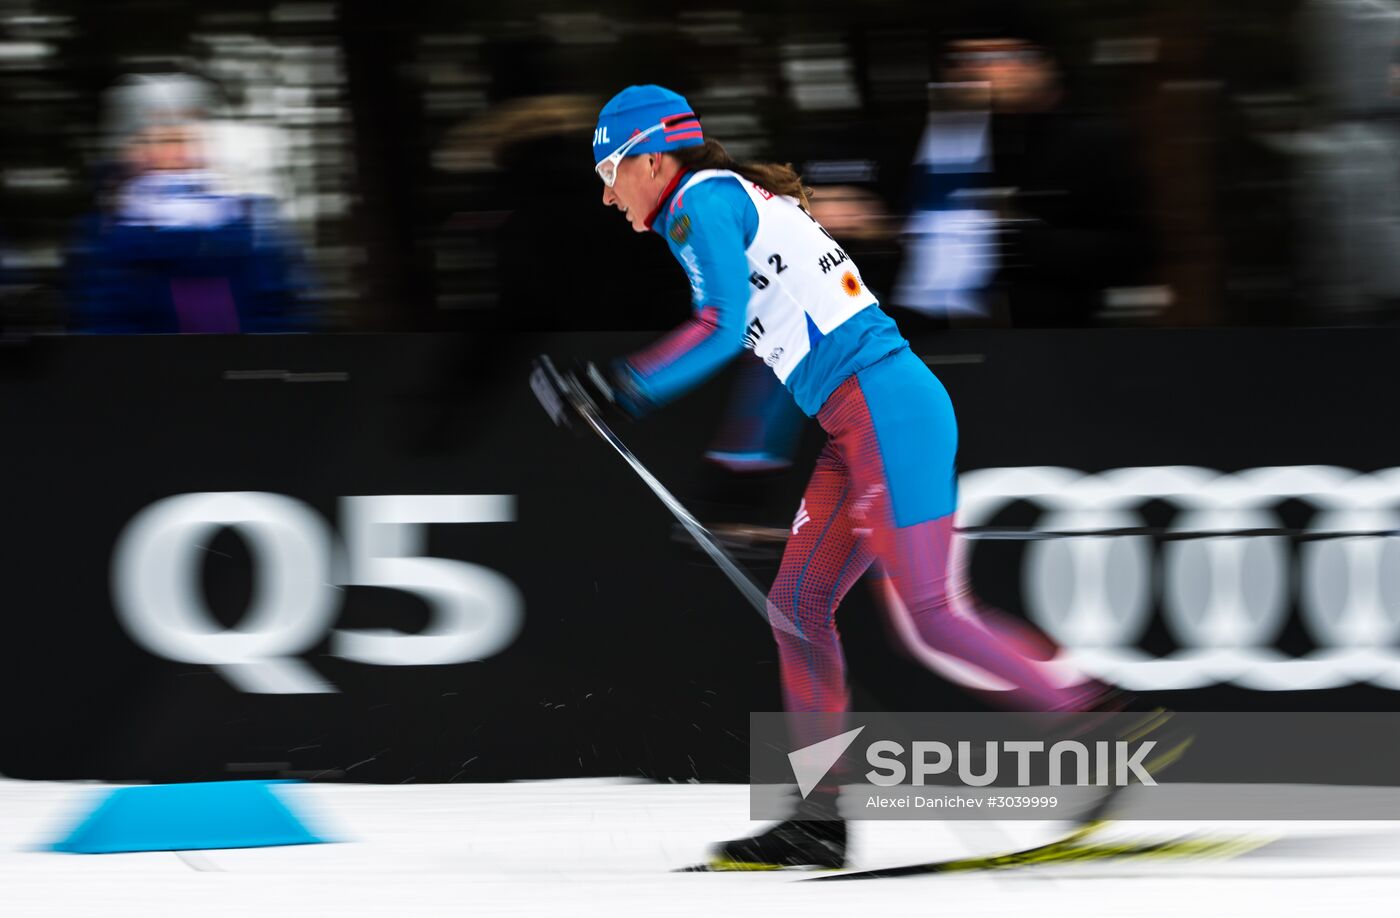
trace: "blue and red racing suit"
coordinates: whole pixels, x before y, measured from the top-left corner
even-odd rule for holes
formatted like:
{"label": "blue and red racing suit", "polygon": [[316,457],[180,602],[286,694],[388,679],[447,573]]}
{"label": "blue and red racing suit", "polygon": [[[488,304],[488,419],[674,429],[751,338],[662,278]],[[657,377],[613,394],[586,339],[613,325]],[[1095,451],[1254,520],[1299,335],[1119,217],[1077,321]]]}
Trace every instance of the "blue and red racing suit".
{"label": "blue and red racing suit", "polygon": [[914,353],[862,281],[857,267],[833,238],[792,199],[774,194],[730,171],[709,170],[681,175],[665,192],[648,225],[663,236],[690,278],[695,313],[685,324],[618,364],[647,408],[665,403],[701,383],[746,348],[771,368],[805,414],[815,417],[829,436],[794,520],[780,569],[768,597],[778,612],[796,624],[796,635],[775,627],[787,710],[834,714],[833,723],[810,730],[836,730],[848,703],[844,661],[833,613],[845,594],[873,563],[879,561],[896,629],[916,655],[935,664],[945,656],[976,670],[987,687],[1008,690],[1003,703],[1035,710],[1074,710],[1099,690],[1076,674],[1062,674],[1030,655],[1043,641],[1017,620],[976,605],[965,580],[950,562],[956,494],[957,427],[951,401],[941,382]]}

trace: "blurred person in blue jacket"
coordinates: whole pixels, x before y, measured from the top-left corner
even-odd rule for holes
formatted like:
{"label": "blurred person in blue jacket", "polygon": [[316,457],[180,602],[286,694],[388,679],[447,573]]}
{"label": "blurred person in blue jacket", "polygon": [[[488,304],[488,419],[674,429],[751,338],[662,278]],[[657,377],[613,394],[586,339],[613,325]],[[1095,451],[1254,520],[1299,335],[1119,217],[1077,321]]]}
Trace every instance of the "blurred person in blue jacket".
{"label": "blurred person in blue jacket", "polygon": [[180,74],[131,77],[107,94],[107,129],[112,153],[102,207],[83,221],[70,264],[70,290],[75,329],[92,333],[190,333],[225,334],[310,331],[306,273],[301,251],[279,220],[276,198],[240,191],[228,173],[213,166],[204,137],[210,94],[204,82]]}
{"label": "blurred person in blue jacket", "polygon": [[1139,169],[1131,135],[1119,119],[1089,113],[1074,101],[1064,68],[1035,15],[1014,3],[979,8],[975,22],[947,32],[939,63],[942,82],[931,84],[927,124],[914,158],[913,209],[905,229],[906,256],[892,296],[893,304],[929,316],[1029,327],[1083,326],[1098,323],[1114,289],[1143,287],[1152,281],[1156,244],[1148,219],[1146,178]]}

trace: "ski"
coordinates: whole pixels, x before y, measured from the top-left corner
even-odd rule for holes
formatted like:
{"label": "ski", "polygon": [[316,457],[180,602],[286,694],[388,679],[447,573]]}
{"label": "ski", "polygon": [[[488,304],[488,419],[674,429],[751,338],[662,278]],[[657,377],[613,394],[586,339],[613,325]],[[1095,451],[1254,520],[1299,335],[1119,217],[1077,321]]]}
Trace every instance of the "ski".
{"label": "ski", "polygon": [[964,857],[892,867],[858,871],[808,878],[812,881],[881,879],[953,873],[992,871],[1045,865],[1126,859],[1231,858],[1253,851],[1269,843],[1270,839],[1253,837],[1202,837],[1185,836],[1153,842],[1120,841],[1112,842],[1095,842],[1087,839],[1108,824],[1102,823],[1083,827],[1053,842],[995,855]]}
{"label": "ski", "polygon": [[750,872],[801,871],[819,870],[824,868],[790,866],[774,864],[767,864],[723,861],[713,861],[674,869],[672,873],[705,873]]}
{"label": "ski", "polygon": [[[802,882],[817,881],[883,879],[940,874],[994,871],[1046,865],[1136,859],[1233,858],[1258,849],[1270,843],[1271,839],[1254,837],[1220,837],[1186,836],[1150,842],[1129,841],[1095,842],[1087,839],[1102,826],[1082,828],[1052,842],[995,855],[973,856],[843,873],[825,873],[821,876],[802,878]],[[703,873],[797,871],[816,871],[821,868],[723,862],[717,861],[680,868],[672,872]]]}

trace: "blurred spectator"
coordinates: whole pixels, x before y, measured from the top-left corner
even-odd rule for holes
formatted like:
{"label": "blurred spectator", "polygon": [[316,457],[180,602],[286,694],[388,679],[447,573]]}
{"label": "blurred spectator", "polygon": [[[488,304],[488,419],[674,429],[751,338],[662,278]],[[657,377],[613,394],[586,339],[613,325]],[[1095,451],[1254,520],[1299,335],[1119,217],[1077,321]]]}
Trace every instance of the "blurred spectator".
{"label": "blurred spectator", "polygon": [[1400,314],[1400,166],[1400,70],[1395,52],[1400,45],[1400,4],[1386,0],[1308,0],[1301,17],[1310,94],[1314,103],[1313,124],[1296,146],[1299,164],[1300,253],[1308,321],[1325,324],[1394,321]]}
{"label": "blurred spectator", "polygon": [[984,83],[932,85],[930,108],[925,133],[916,157],[915,207],[906,226],[907,254],[894,294],[894,303],[933,317],[989,316],[988,289],[999,265],[996,212],[992,189],[981,187],[992,167],[988,86]]}
{"label": "blurred spectator", "polygon": [[309,331],[306,273],[301,252],[281,225],[275,197],[247,192],[248,177],[215,160],[229,148],[209,145],[217,133],[209,119],[210,90],[203,82],[185,75],[133,76],[106,95],[109,160],[103,165],[110,175],[99,211],[84,219],[70,266],[70,290],[76,330],[95,333],[216,333]]}
{"label": "blurred spectator", "polygon": [[934,315],[981,317],[1018,326],[1074,326],[1090,324],[1104,303],[1106,289],[1143,284],[1154,257],[1145,211],[1146,186],[1135,165],[1135,151],[1117,125],[1074,109],[1059,63],[1031,31],[999,28],[959,35],[944,46],[940,82],[930,86],[930,115],[917,153],[913,210],[908,223],[906,257],[895,291],[894,304]]}

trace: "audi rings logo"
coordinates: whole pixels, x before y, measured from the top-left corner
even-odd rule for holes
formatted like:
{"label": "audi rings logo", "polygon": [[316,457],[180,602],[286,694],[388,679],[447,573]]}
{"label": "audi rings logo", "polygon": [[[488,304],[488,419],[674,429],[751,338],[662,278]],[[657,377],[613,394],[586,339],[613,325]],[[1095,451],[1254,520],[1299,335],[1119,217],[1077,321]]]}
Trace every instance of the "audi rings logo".
{"label": "audi rings logo", "polygon": [[[1199,467],[1168,466],[1119,469],[1092,474],[1056,467],[1001,468],[968,472],[961,477],[961,527],[987,526],[1011,502],[1024,501],[1042,509],[1035,529],[1069,536],[1028,542],[1022,560],[1022,588],[1028,615],[1064,646],[1061,663],[1137,691],[1193,689],[1224,683],[1262,691],[1329,689],[1359,683],[1400,690],[1400,538],[1388,534],[1400,527],[1400,467],[1367,474],[1330,466],[1271,467],[1226,474]],[[1101,530],[1144,528],[1140,508],[1149,501],[1163,501],[1178,508],[1162,542],[1144,534],[1103,535]],[[1280,534],[1279,504],[1294,499],[1315,508],[1304,540]],[[1316,649],[1301,658],[1275,648],[1295,608]],[[1165,657],[1151,656],[1139,647],[1156,610],[1179,648]],[[978,541],[959,538],[954,562],[967,567]]]}

